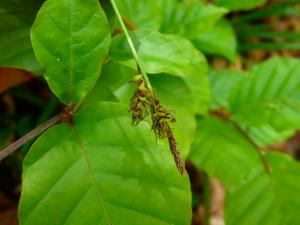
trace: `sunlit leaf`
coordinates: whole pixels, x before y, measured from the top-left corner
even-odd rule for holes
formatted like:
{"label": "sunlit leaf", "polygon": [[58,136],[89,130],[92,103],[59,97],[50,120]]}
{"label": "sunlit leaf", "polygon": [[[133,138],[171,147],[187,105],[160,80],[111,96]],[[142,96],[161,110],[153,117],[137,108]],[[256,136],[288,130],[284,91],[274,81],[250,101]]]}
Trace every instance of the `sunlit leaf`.
{"label": "sunlit leaf", "polygon": [[116,0],[116,3],[123,17],[134,25],[136,29],[157,29],[161,26],[162,20],[162,10],[161,1],[159,0],[150,0],[152,1],[146,0]]}
{"label": "sunlit leaf", "polygon": [[197,168],[204,170],[209,174],[221,180],[227,189],[233,188],[243,180],[249,173],[258,160],[258,155],[255,149],[236,128],[227,122],[221,121],[210,117],[203,119],[198,119],[198,126],[197,131],[192,148],[190,158]]}
{"label": "sunlit leaf", "polygon": [[198,48],[205,53],[209,54],[225,56],[228,60],[234,61],[237,51],[237,42],[235,34],[233,29],[231,25],[228,21],[224,19],[225,20],[220,20],[213,28],[197,38],[193,40],[193,42],[197,48]]}
{"label": "sunlit leaf", "polygon": [[103,224],[126,225],[138,224],[143,225],[166,225],[170,224],[181,225],[189,224],[191,219],[191,199],[188,175],[181,176],[178,172],[171,154],[167,146],[161,143],[156,144],[152,137],[152,131],[145,122],[136,127],[132,127],[126,106],[114,103],[97,103],[84,107],[75,117],[73,130],[68,124],[58,125],[50,129],[39,138],[30,151],[24,163],[23,188],[19,216],[22,225],[42,224],[47,225],[80,225],[84,224],[95,225]]}
{"label": "sunlit leaf", "polygon": [[[190,89],[193,96],[193,105],[196,111],[200,113],[206,113],[210,98],[210,93],[207,74],[207,65],[205,57],[193,46],[191,42],[181,37],[172,35],[164,35],[154,31],[142,31],[131,33],[135,41],[135,45],[147,73],[154,74],[164,73],[179,76],[184,80]],[[123,35],[119,35],[114,38],[110,52],[111,57],[126,65],[130,66],[132,68],[136,68],[136,64],[128,47],[125,39]]]}
{"label": "sunlit leaf", "polygon": [[210,4],[204,4],[199,1],[189,1],[179,2],[175,0],[164,0],[163,3],[164,14],[164,18],[162,26],[160,30],[163,33],[168,33],[179,34],[187,38],[192,39],[197,38],[211,29],[220,18],[227,13],[227,9],[223,8]]}
{"label": "sunlit leaf", "polygon": [[51,89],[63,103],[71,103],[80,101],[94,85],[100,73],[103,60],[108,50],[110,43],[110,31],[106,17],[98,1],[96,0],[80,1],[82,0],[64,1],[48,0],[43,5],[39,12],[31,32],[31,38],[35,53],[40,64],[45,71],[43,74],[48,82]]}
{"label": "sunlit leaf", "polygon": [[261,126],[266,124],[270,124],[275,128],[280,130],[292,128],[300,128],[300,122],[300,60],[291,58],[273,58],[265,62],[256,66],[252,71],[249,76],[245,77],[231,92],[230,97],[230,110],[235,120],[245,125],[252,126]]}
{"label": "sunlit leaf", "polygon": [[273,173],[267,173],[261,162],[257,162],[257,164],[247,179],[232,191],[228,193],[225,208],[225,214],[226,224],[231,225],[242,225],[265,224],[280,225],[284,224],[289,225],[296,225],[300,220],[300,215],[298,210],[300,206],[300,199],[299,195],[300,185],[299,181],[300,177],[300,164],[285,155],[272,153],[267,155],[266,157],[273,169]]}

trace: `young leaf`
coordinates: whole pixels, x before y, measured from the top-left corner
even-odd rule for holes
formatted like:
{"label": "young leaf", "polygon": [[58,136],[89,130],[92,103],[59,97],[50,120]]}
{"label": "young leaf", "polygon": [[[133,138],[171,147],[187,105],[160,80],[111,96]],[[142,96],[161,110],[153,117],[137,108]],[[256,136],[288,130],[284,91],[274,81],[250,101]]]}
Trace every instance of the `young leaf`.
{"label": "young leaf", "polygon": [[229,21],[228,21],[224,19],[218,22],[213,28],[197,38],[193,40],[193,42],[197,48],[204,52],[205,53],[210,54],[214,54],[224,56],[230,61],[234,61],[235,58],[237,53],[237,42],[235,34],[233,28],[229,22]]}
{"label": "young leaf", "polygon": [[220,6],[225,7],[233,11],[242,10],[247,10],[252,9],[256,7],[264,4],[267,0],[231,0],[216,0],[215,3],[215,4]]}
{"label": "young leaf", "polygon": [[75,127],[71,128],[68,124],[62,124],[51,128],[38,139],[27,156],[24,163],[23,190],[20,208],[20,220],[22,225],[40,224],[47,225],[80,225],[84,224],[95,225],[130,225],[134,224],[145,225],[165,225],[169,224],[182,225],[189,224],[191,219],[191,197],[188,176],[180,176],[167,146],[162,144],[156,144],[150,127],[143,121],[138,127],[132,127],[128,112],[128,106],[115,103],[98,103],[82,108],[74,118]]}
{"label": "young leaf", "polygon": [[197,167],[204,170],[209,174],[221,180],[227,189],[231,189],[241,182],[250,172],[257,161],[261,163],[258,159],[258,155],[252,145],[232,126],[228,123],[210,117],[203,119],[198,119],[198,126],[196,136],[193,143],[190,158]]}
{"label": "young leaf", "polygon": [[179,34],[189,39],[197,38],[211,29],[219,19],[227,13],[227,9],[215,6],[211,4],[205,5],[198,1],[186,2],[179,2],[175,0],[164,0],[163,3],[164,14],[164,18],[162,26],[160,30],[163,33],[168,33]]}
{"label": "young leaf", "polygon": [[38,14],[31,32],[31,38],[35,53],[39,62],[45,71],[44,75],[51,89],[63,103],[75,103],[81,100],[94,85],[100,73],[103,60],[108,50],[110,43],[110,29],[105,15],[98,0],[92,0],[82,1],[80,0],[66,1],[47,0],[43,5]]}
{"label": "young leaf", "polygon": [[[208,104],[210,99],[210,92],[208,84],[208,79],[206,75],[207,71],[207,63],[205,57],[194,47],[190,41],[175,35],[164,35],[154,31],[141,31],[132,33],[132,35],[135,39],[135,45],[147,73],[154,74],[165,73],[182,77],[191,90],[193,97],[193,106],[198,113],[206,113]],[[119,35],[114,38],[110,52],[111,57],[122,63],[136,69],[136,65],[130,51],[127,46],[123,35]]]}
{"label": "young leaf", "polygon": [[289,157],[285,155],[277,153],[273,153],[265,155],[274,171],[271,173],[267,173],[261,164],[258,163],[247,179],[233,190],[228,193],[225,206],[225,216],[226,224],[231,225],[241,225],[264,224],[280,225],[284,224],[289,225],[294,225],[299,223],[300,219],[299,209],[300,207],[300,199],[299,194],[300,186],[299,182],[300,176],[300,164]]}
{"label": "young leaf", "polygon": [[30,28],[34,21],[35,16],[41,4],[38,1],[32,0],[15,1],[9,0],[1,0],[0,3],[0,53],[1,51],[0,60],[0,67],[10,67],[22,69],[35,73],[39,74],[41,73],[41,69],[37,62],[33,52],[32,47],[30,41]]}
{"label": "young leaf", "polygon": [[249,126],[262,126],[266,124],[270,124],[276,129],[281,130],[300,127],[300,75],[300,62],[298,59],[288,58],[273,58],[265,62],[256,66],[252,71],[250,76],[244,78],[231,92],[229,100],[231,114],[235,120],[242,124]]}

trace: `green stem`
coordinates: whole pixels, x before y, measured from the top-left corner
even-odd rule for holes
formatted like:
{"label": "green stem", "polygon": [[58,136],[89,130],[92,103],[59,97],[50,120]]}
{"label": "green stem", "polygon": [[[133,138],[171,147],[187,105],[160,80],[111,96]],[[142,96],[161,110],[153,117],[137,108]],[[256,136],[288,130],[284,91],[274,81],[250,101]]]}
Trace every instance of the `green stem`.
{"label": "green stem", "polygon": [[116,4],[114,0],[110,0],[111,3],[118,20],[125,35],[130,48],[137,64],[144,79],[148,87],[148,88],[152,90],[152,88],[151,84],[147,75],[140,59],[135,48],[131,38],[124,23],[120,13]]}

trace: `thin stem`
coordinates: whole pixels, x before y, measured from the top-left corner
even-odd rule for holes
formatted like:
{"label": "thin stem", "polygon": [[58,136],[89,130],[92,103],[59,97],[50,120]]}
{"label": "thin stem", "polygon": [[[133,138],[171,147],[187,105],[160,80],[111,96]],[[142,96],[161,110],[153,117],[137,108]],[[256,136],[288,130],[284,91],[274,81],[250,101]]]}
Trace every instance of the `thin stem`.
{"label": "thin stem", "polygon": [[232,120],[230,120],[231,124],[245,137],[250,144],[254,147],[258,154],[260,159],[262,162],[266,171],[269,173],[272,173],[272,168],[268,161],[266,159],[261,151],[261,149],[255,141],[239,126],[239,124]]}
{"label": "thin stem", "polygon": [[116,4],[114,0],[110,0],[111,3],[118,20],[124,33],[130,48],[137,64],[140,70],[141,74],[145,80],[146,83],[148,88],[151,90],[152,90],[152,88],[151,84],[147,75],[140,59],[135,48],[131,38],[128,32],[121,15]]}
{"label": "thin stem", "polygon": [[10,145],[5,148],[1,151],[0,152],[0,161],[2,160],[13,153],[20,147],[27,142],[33,138],[39,135],[46,130],[57,123],[61,121],[61,116],[60,114],[53,117],[41,125],[29,132],[25,135]]}

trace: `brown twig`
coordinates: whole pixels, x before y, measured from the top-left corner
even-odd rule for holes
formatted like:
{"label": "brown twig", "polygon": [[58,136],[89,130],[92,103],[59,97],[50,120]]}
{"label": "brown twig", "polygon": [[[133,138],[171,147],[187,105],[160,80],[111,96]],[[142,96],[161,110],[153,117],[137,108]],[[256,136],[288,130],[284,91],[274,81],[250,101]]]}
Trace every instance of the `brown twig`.
{"label": "brown twig", "polygon": [[41,125],[29,132],[25,135],[19,139],[2,150],[0,152],[0,161],[2,160],[13,153],[20,147],[27,142],[33,138],[39,135],[52,126],[60,122],[61,120],[61,114],[60,114],[53,117]]}
{"label": "brown twig", "polygon": [[258,144],[240,127],[239,124],[232,120],[229,120],[231,123],[245,138],[255,149],[257,152],[259,156],[259,157],[263,164],[265,169],[268,173],[272,173],[272,168],[271,166],[264,156],[261,150],[260,146],[258,146]]}

